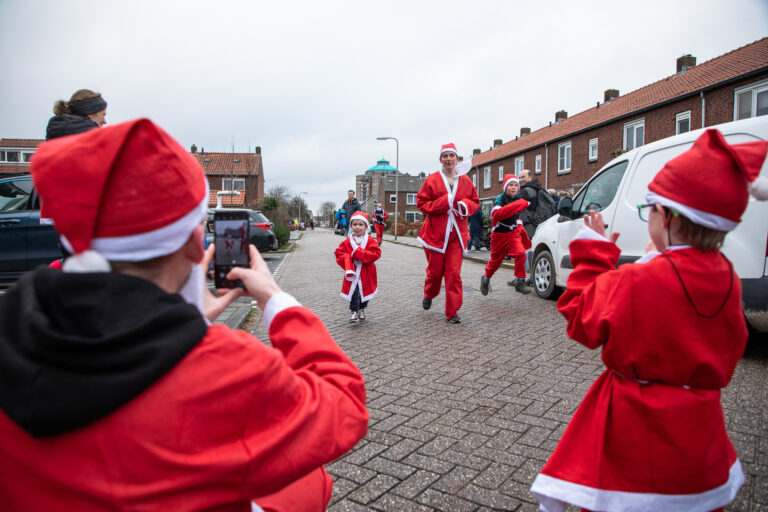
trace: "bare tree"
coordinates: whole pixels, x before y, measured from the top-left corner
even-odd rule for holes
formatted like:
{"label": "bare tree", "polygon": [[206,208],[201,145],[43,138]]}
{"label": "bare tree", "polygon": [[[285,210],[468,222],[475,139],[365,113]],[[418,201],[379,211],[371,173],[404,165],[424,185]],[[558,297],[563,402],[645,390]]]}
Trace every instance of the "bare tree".
{"label": "bare tree", "polygon": [[336,208],[336,204],[331,201],[326,201],[321,204],[319,212],[320,218],[324,221],[328,221],[330,225],[334,225],[334,219],[331,218],[335,213]]}

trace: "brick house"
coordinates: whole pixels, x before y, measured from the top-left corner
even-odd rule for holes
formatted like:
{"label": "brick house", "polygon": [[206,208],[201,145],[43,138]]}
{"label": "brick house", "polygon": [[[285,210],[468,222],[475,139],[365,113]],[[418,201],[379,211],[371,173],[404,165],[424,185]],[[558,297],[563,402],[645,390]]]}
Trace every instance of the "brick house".
{"label": "brick house", "polygon": [[217,192],[230,192],[230,194],[221,194],[221,203],[223,207],[227,206],[256,209],[260,207],[264,197],[264,180],[262,160],[260,147],[256,147],[254,153],[218,153],[205,152],[204,147],[199,153],[196,146],[192,144],[191,151],[192,155],[196,158],[204,170],[210,187],[209,200],[209,207],[214,208],[218,205]]}
{"label": "brick house", "polygon": [[490,150],[483,152],[476,148],[473,153],[473,168],[468,175],[476,185],[485,213],[489,214],[493,199],[501,192],[504,173],[518,173],[523,169],[533,170],[544,188],[574,192],[606,163],[623,152],[648,143],[691,130],[755,116],[768,114],[768,37],[755,42],[698,65],[695,57],[687,55],[677,58],[677,73],[623,96],[615,89],[605,90],[603,103],[571,117],[564,111],[558,111],[549,125],[533,132],[528,128],[521,128],[519,136],[506,143],[496,140]]}
{"label": "brick house", "polygon": [[13,174],[26,173],[30,173],[29,164],[30,160],[37,147],[45,141],[38,139],[10,139],[2,138],[0,141],[0,176]]}

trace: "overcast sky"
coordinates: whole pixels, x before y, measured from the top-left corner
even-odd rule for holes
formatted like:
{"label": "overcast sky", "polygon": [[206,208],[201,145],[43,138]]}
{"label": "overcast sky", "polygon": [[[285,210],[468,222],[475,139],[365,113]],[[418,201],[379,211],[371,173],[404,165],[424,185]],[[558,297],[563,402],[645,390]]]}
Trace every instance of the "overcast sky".
{"label": "overcast sky", "polygon": [[107,121],[115,123],[143,116],[153,119],[188,148],[194,143],[208,151],[245,152],[261,145],[267,188],[286,184],[294,193],[307,192],[305,199],[314,210],[325,200],[341,203],[357,175],[384,157],[396,164],[396,142],[375,140],[378,135],[399,138],[399,170],[412,173],[437,171],[439,145],[453,141],[462,155],[470,156],[473,148],[488,149],[495,138],[513,139],[523,125],[535,130],[548,124],[561,108],[573,115],[602,102],[604,89],[618,88],[622,95],[675,73],[675,58],[690,53],[703,62],[768,35],[768,0],[561,1],[322,1],[130,1],[0,0],[0,92],[0,138],[42,138],[56,99],[67,99],[78,88],[100,91],[108,102]]}

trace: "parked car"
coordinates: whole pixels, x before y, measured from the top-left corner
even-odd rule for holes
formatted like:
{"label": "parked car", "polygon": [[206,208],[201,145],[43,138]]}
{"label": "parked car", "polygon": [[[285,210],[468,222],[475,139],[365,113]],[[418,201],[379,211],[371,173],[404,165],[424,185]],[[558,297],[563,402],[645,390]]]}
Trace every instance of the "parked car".
{"label": "parked car", "polygon": [[[544,298],[556,298],[564,287],[572,268],[568,245],[583,224],[583,216],[591,207],[602,212],[607,234],[616,231],[620,233],[617,243],[621,251],[618,265],[633,262],[643,255],[649,238],[647,225],[638,218],[637,205],[643,203],[648,184],[666,162],[689,149],[704,130],[697,130],[657,141],[623,154],[609,162],[586,183],[573,198],[561,198],[558,214],[539,225],[532,240],[532,276],[537,296]],[[754,327],[763,323],[768,310],[768,204],[751,198],[740,225],[726,236],[722,251],[732,262],[742,282],[743,302],[746,317]],[[731,144],[768,139],[768,115],[716,126]],[[761,173],[764,177],[768,172],[765,165]]]}
{"label": "parked car", "polygon": [[40,203],[31,176],[27,175],[0,177],[0,280],[15,280],[28,271],[40,265],[48,265],[53,261],[62,257],[57,233],[51,224],[40,224]]}
{"label": "parked car", "polygon": [[209,209],[207,218],[208,228],[207,232],[212,235],[213,232],[213,216],[216,211],[247,211],[250,219],[250,232],[249,243],[255,245],[260,252],[273,251],[278,249],[278,242],[275,236],[272,223],[258,210],[225,208],[227,209]]}

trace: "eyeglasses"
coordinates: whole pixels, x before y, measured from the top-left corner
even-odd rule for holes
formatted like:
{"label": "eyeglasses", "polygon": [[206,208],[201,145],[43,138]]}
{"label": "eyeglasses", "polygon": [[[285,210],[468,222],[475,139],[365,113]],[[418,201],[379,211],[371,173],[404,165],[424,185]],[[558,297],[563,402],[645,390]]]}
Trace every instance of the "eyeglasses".
{"label": "eyeglasses", "polygon": [[[657,203],[651,203],[638,205],[637,204],[638,214],[640,218],[643,222],[648,222],[650,210],[651,212],[654,206],[655,207]],[[677,217],[679,216],[679,213],[668,208],[667,207],[666,211],[671,212],[672,216]]]}

